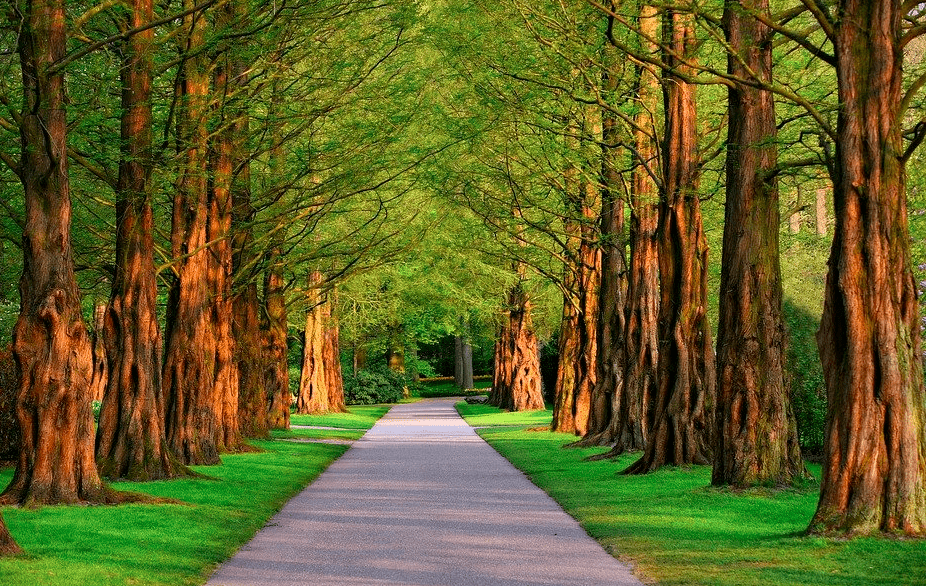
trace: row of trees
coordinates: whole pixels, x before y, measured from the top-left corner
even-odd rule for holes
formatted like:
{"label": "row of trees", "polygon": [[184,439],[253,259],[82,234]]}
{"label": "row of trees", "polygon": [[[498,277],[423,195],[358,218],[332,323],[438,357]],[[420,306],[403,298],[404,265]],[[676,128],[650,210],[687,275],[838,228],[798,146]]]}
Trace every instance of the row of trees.
{"label": "row of trees", "polygon": [[[578,445],[611,445],[609,456],[640,449],[644,454],[627,472],[645,473],[666,465],[711,464],[714,485],[788,485],[805,476],[787,382],[779,240],[781,221],[780,180],[824,170],[832,184],[836,223],[827,276],[823,319],[817,338],[826,383],[828,412],[820,504],[809,529],[816,533],[926,532],[926,437],[919,312],[911,263],[904,167],[925,134],[919,117],[921,8],[912,3],[838,1],[772,5],[764,0],[655,4],[588,1],[585,6],[515,3],[510,9],[478,3],[458,9],[497,31],[506,51],[483,43],[476,66],[458,60],[456,73],[497,113],[491,146],[479,145],[459,172],[458,199],[512,241],[508,254],[559,283],[564,295],[553,428],[582,435]],[[708,321],[708,253],[701,208],[703,177],[713,175],[725,191],[717,340]],[[505,373],[532,371],[531,363],[510,367],[512,357],[533,355],[530,337],[506,352],[513,326],[502,331],[496,350],[494,404],[517,409],[520,400],[498,394],[509,388]],[[515,287],[508,302],[513,324],[526,306]],[[552,258],[562,261],[566,271],[558,276]],[[460,47],[447,43],[448,59]],[[905,55],[917,58],[905,69]]]}
{"label": "row of trees", "polygon": [[[343,409],[337,322],[329,318],[330,292],[339,280],[408,246],[389,225],[390,202],[408,189],[410,171],[430,153],[400,153],[394,147],[405,113],[376,107],[372,100],[394,92],[414,92],[415,80],[397,55],[416,13],[412,5],[345,0],[326,3],[251,3],[246,0],[192,1],[156,7],[151,0],[100,5],[59,0],[24,0],[5,9],[4,40],[12,50],[6,71],[20,71],[20,84],[4,78],[2,127],[19,151],[3,150],[0,157],[20,185],[4,208],[21,235],[22,274],[19,281],[20,311],[13,333],[13,351],[19,378],[16,406],[23,439],[13,480],[0,497],[2,504],[117,503],[139,497],[112,492],[101,478],[148,480],[190,475],[189,464],[218,464],[220,453],[249,449],[244,439],[266,437],[270,428],[288,427],[291,398],[287,359],[288,313],[303,308],[308,316],[306,358],[298,406],[304,412]],[[84,318],[73,246],[89,234],[72,234],[75,200],[97,217],[82,227],[113,247],[94,245],[80,281],[100,280],[108,298],[97,335],[106,357],[97,357]],[[93,384],[105,386],[98,427],[93,423]],[[376,260],[367,261],[365,252],[392,237]],[[10,540],[0,522],[0,550]],[[115,210],[115,223],[106,228],[110,208]]]}

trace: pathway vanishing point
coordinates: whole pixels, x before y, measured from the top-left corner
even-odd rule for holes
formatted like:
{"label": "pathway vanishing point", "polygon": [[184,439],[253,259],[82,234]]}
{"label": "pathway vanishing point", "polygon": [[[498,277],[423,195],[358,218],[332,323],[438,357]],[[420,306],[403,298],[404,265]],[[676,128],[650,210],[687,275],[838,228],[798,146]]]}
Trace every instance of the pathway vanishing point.
{"label": "pathway vanishing point", "polygon": [[641,585],[626,566],[608,554],[557,504],[475,434],[454,409],[454,400],[432,400],[396,406],[305,490],[290,501],[246,546],[216,570],[207,586],[610,586]]}

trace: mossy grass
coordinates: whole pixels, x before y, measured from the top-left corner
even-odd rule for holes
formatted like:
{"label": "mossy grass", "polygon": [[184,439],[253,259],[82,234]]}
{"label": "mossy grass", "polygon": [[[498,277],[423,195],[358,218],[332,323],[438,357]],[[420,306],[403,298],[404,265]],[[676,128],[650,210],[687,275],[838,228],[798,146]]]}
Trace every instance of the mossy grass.
{"label": "mossy grass", "polygon": [[304,415],[293,413],[291,417],[291,425],[299,425],[333,427],[347,429],[359,429],[364,430],[369,429],[393,406],[386,404],[379,405],[367,405],[349,406],[347,413],[333,413],[317,415]]}
{"label": "mossy grass", "polygon": [[[146,494],[156,498],[173,499],[182,503],[170,505],[139,504],[84,507],[47,506],[34,510],[3,508],[3,514],[10,531],[26,553],[0,560],[0,583],[5,586],[36,585],[61,586],[79,584],[86,586],[119,585],[191,585],[204,583],[218,563],[228,558],[260,528],[290,498],[308,484],[348,447],[341,445],[276,441],[254,441],[261,452],[222,455],[223,465],[193,468],[211,477],[142,483],[116,482],[113,489]],[[0,486],[6,486],[12,477],[12,468],[0,471]]]}
{"label": "mossy grass", "polygon": [[[632,476],[620,475],[640,454],[629,454],[614,460],[583,463],[583,459],[606,448],[561,449],[574,440],[573,435],[497,427],[479,430],[481,436],[563,506],[611,553],[634,564],[639,574],[662,585],[799,586],[812,585],[852,586],[866,584],[905,586],[926,585],[926,541],[873,537],[838,540],[807,536],[804,532],[814,512],[818,497],[816,482],[789,491],[763,487],[742,491],[710,487],[710,467],[666,468],[650,475]],[[473,425],[480,421],[501,425],[516,425],[520,414],[500,412],[489,407],[457,404]],[[812,474],[819,479],[819,466],[809,465]]]}

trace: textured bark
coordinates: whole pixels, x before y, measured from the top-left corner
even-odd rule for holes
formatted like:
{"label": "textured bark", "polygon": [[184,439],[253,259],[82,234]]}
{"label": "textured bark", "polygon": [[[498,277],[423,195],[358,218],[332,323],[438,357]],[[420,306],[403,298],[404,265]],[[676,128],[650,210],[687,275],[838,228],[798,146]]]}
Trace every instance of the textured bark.
{"label": "textured bark", "polygon": [[105,322],[106,308],[106,304],[97,304],[94,308],[93,331],[91,339],[93,370],[91,385],[91,394],[94,401],[102,401],[108,381],[109,374],[109,370],[103,331]]}
{"label": "textured bark", "polygon": [[463,347],[464,341],[462,335],[456,335],[454,338],[454,383],[457,388],[463,389]]}
{"label": "textured bark", "polygon": [[329,307],[322,299],[319,288],[323,280],[322,274],[316,270],[310,274],[308,298],[309,309],[306,316],[305,339],[299,389],[297,397],[296,412],[302,414],[327,413],[329,409],[327,384],[323,352]]}
{"label": "textured bark", "polygon": [[[153,222],[151,203],[151,156],[152,122],[151,98],[152,64],[150,45],[153,40],[153,28],[130,37],[123,48],[122,89],[121,157],[117,193],[116,273],[109,303],[103,314],[102,337],[105,341],[109,375],[99,420],[96,443],[97,465],[104,476],[139,481],[168,478],[188,474],[188,470],[172,456],[167,445],[164,423],[164,400],[161,375],[161,334],[157,317],[157,287],[154,261]],[[152,0],[133,0],[131,20],[124,24],[130,29],[141,27],[153,18]]]}
{"label": "textured bark", "polygon": [[474,377],[472,357],[472,347],[468,338],[464,337],[462,347],[462,383],[461,385],[463,390],[472,389],[475,387],[474,382]]}
{"label": "textured bark", "polygon": [[268,399],[268,426],[272,429],[290,429],[290,406],[293,398],[289,388],[289,377],[287,339],[288,322],[283,277],[279,270],[281,250],[275,247],[270,250],[270,257],[264,278],[264,306],[262,327],[265,364],[264,384]]}
{"label": "textured bark", "polygon": [[328,410],[335,413],[346,412],[342,371],[340,357],[340,344],[339,340],[340,330],[339,323],[335,316],[331,314],[328,326],[325,331],[322,357],[328,394]]}
{"label": "textured bark", "polygon": [[834,34],[840,109],[838,118],[834,186],[836,229],[830,255],[823,319],[817,336],[827,389],[828,406],[820,500],[809,530],[814,533],[861,534],[883,531],[922,536],[926,533],[926,402],[924,397],[919,312],[911,263],[903,161],[901,96],[902,89],[901,4],[893,0],[841,0]]}
{"label": "textured bark", "polygon": [[9,532],[1,515],[0,516],[0,557],[21,554],[22,550],[15,541]]}
{"label": "textured bark", "polygon": [[62,73],[46,74],[49,66],[66,55],[65,5],[62,0],[34,0],[21,4],[23,20],[18,39],[23,83],[23,106],[21,114],[21,166],[19,170],[25,197],[25,225],[23,231],[23,271],[20,281],[20,313],[13,332],[13,351],[20,376],[16,409],[23,436],[14,477],[0,498],[0,504],[39,504],[110,501],[111,491],[100,480],[94,459],[94,425],[91,394],[92,356],[89,336],[81,314],[79,294],[74,275],[71,241],[71,205],[67,166],[67,132],[65,87]]}
{"label": "textured bark", "polygon": [[[788,485],[805,475],[798,442],[797,429],[789,399],[784,367],[786,339],[782,310],[782,286],[779,253],[779,198],[775,174],[777,162],[775,106],[772,93],[743,84],[730,86],[726,172],[726,191],[717,352],[717,405],[712,484],[745,487],[755,485]],[[730,50],[736,53],[728,57],[728,72],[742,80],[755,76],[767,84],[772,78],[772,32],[751,14],[757,11],[768,15],[768,0],[730,0],[724,8],[724,25]]]}
{"label": "textured bark", "polygon": [[[183,18],[181,49],[189,52],[182,64],[179,88],[178,130],[181,148],[182,166],[174,197],[171,242],[175,276],[169,296],[163,381],[165,387],[166,427],[168,443],[173,453],[185,464],[218,464],[221,444],[218,440],[222,423],[218,417],[215,384],[217,339],[211,313],[211,292],[207,283],[211,251],[206,247],[209,200],[207,187],[208,143],[206,121],[209,90],[208,60],[203,52],[204,36],[208,22],[200,13]],[[185,0],[184,8],[194,7],[194,0]]]}
{"label": "textured bark", "polygon": [[533,331],[530,300],[520,284],[512,288],[509,297],[508,321],[503,327],[496,345],[496,359],[491,404],[512,411],[536,410],[545,408],[542,394],[538,345],[537,338]]}
{"label": "textured bark", "polygon": [[[660,205],[660,241],[659,246],[660,292],[658,389],[655,404],[655,423],[650,430],[644,455],[628,469],[628,473],[647,473],[665,465],[709,464],[712,458],[711,446],[716,375],[707,314],[707,250],[697,190],[698,168],[695,88],[673,73],[676,69],[682,73],[692,74],[691,68],[667,52],[664,91],[666,126],[663,152],[664,198]],[[667,44],[676,55],[685,55],[690,61],[695,41],[693,17],[669,11],[664,18],[664,32]]]}

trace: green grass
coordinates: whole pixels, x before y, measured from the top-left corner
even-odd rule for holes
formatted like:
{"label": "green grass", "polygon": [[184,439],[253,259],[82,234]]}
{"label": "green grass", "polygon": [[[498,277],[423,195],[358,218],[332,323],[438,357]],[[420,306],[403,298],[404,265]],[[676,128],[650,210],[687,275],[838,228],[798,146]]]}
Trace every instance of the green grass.
{"label": "green grass", "polygon": [[270,432],[273,439],[310,439],[321,440],[326,439],[349,440],[356,440],[363,436],[366,430],[354,429],[339,429],[335,430],[317,429],[292,429],[288,430],[274,430]]}
{"label": "green grass", "polygon": [[[2,513],[12,534],[25,551],[25,555],[0,561],[0,583],[6,586],[43,584],[51,586],[80,584],[84,586],[121,585],[190,585],[203,583],[218,563],[228,558],[262,526],[290,498],[308,484],[348,448],[341,445],[253,441],[263,452],[222,456],[223,465],[195,468],[216,480],[193,479],[145,483],[113,483],[115,489],[136,491],[181,500],[186,505],[140,505],[77,507],[44,507],[36,510],[4,509]],[[0,470],[0,487],[8,484],[13,470]]]}
{"label": "green grass", "polygon": [[[497,428],[480,430],[481,436],[563,506],[607,550],[634,563],[640,574],[664,586],[673,585],[819,585],[852,586],[867,584],[910,586],[926,584],[926,540],[861,538],[845,541],[802,536],[816,506],[818,496],[815,484],[803,490],[779,491],[763,489],[741,492],[711,488],[709,467],[668,468],[646,476],[619,475],[638,455],[626,455],[617,461],[583,462],[583,457],[602,452],[603,448],[561,449],[575,438],[570,435]],[[481,406],[474,419],[514,422],[517,414],[489,413],[490,408]],[[457,404],[461,412],[474,413],[473,405]],[[811,467],[812,473],[819,478],[819,467]]]}
{"label": "green grass", "polygon": [[[460,391],[453,381],[443,381],[439,382],[431,382],[423,383],[413,392],[418,396],[424,398],[428,398],[451,397],[464,395],[466,393]],[[491,380],[478,380],[474,382],[475,389],[485,389],[491,386]]]}
{"label": "green grass", "polygon": [[456,405],[458,411],[472,427],[509,427],[513,426],[536,427],[550,426],[552,419],[552,411],[548,409],[540,411],[514,412],[501,411],[497,408],[481,404],[470,404],[461,402]]}
{"label": "green grass", "polygon": [[336,413],[321,415],[307,415],[291,414],[291,425],[303,425],[318,426],[365,430],[370,428],[390,409],[392,405],[366,405],[362,406],[348,406],[348,413]]}

